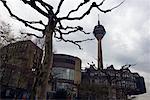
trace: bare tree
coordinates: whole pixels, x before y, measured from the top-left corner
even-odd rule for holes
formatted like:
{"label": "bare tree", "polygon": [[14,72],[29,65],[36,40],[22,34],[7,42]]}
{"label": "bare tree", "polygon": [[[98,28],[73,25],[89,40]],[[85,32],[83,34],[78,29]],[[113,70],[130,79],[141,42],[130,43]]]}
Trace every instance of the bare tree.
{"label": "bare tree", "polygon": [[14,41],[14,38],[12,34],[11,35],[12,32],[11,25],[4,22],[5,21],[0,21],[0,47],[4,46],[5,45]]}
{"label": "bare tree", "polygon": [[5,22],[0,20],[0,47],[2,47],[10,43],[22,40],[28,40],[32,38],[32,37],[25,34],[22,35],[22,31],[18,32],[21,33],[20,36],[15,37],[13,33],[13,30],[11,25]]}
{"label": "bare tree", "polygon": [[[64,38],[64,35],[68,35],[68,34],[77,32],[78,31],[82,32],[84,34],[88,34],[90,33],[86,33],[81,26],[74,26],[76,27],[70,26],[64,27],[63,22],[67,21],[80,20],[84,18],[85,16],[89,15],[91,11],[93,8],[97,8],[100,12],[106,13],[111,11],[121,5],[124,1],[119,4],[116,6],[106,10],[104,10],[100,8],[106,0],[102,0],[102,1],[98,3],[96,2],[91,2],[91,0],[85,0],[78,5],[75,9],[70,10],[68,14],[62,17],[57,16],[60,12],[60,10],[65,0],[60,0],[57,9],[55,13],[53,10],[53,6],[43,0],[22,0],[20,1],[27,5],[28,5],[36,11],[48,19],[48,23],[46,24],[44,24],[42,20],[36,21],[30,21],[23,19],[15,14],[13,13],[7,4],[7,0],[0,0],[8,11],[11,16],[12,17],[21,22],[24,23],[25,26],[30,27],[30,28],[41,32],[42,34],[42,36],[41,37],[36,34],[30,33],[26,33],[27,35],[34,36],[38,38],[42,38],[45,37],[45,52],[44,59],[42,65],[42,69],[40,69],[40,74],[37,76],[40,76],[36,79],[41,80],[39,86],[37,86],[38,88],[36,91],[39,99],[45,99],[46,97],[46,90],[48,83],[49,74],[51,73],[52,61],[52,52],[53,46],[52,48],[53,34],[54,36],[54,37],[65,42],[70,42],[76,45],[81,49],[80,45],[78,44],[81,42],[89,40],[93,40],[92,39],[78,40],[80,41],[69,40]],[[77,16],[71,17],[71,15],[76,13],[76,12],[80,11],[82,7],[88,5],[86,4],[90,4],[90,5],[84,13],[79,16]],[[43,26],[45,27],[43,29],[38,27],[33,26],[36,24]],[[65,31],[67,32],[64,32]]]}

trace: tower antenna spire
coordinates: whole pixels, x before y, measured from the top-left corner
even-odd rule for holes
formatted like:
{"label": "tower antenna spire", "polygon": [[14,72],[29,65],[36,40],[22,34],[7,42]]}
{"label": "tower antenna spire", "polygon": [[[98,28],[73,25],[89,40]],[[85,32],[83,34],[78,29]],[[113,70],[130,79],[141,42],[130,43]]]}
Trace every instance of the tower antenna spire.
{"label": "tower antenna spire", "polygon": [[99,14],[98,15],[98,25],[100,25]]}

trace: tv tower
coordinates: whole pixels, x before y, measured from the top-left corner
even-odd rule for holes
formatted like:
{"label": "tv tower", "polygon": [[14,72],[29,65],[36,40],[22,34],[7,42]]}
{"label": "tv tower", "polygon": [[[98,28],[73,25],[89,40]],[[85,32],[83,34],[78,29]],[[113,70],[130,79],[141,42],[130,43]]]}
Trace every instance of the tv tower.
{"label": "tv tower", "polygon": [[99,17],[98,19],[98,25],[95,26],[94,29],[93,33],[96,38],[98,42],[98,69],[103,69],[103,62],[102,49],[102,45],[101,41],[104,36],[106,33],[105,28],[100,24]]}

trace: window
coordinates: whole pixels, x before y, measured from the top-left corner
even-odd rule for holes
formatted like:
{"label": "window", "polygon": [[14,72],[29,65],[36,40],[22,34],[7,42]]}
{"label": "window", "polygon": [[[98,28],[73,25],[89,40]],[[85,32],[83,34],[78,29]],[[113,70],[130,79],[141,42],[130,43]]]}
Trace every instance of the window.
{"label": "window", "polygon": [[75,61],[71,59],[67,59],[59,58],[54,58],[54,62],[60,62],[69,63],[75,65]]}
{"label": "window", "polygon": [[99,79],[95,79],[95,83],[98,84],[99,83]]}
{"label": "window", "polygon": [[17,86],[18,84],[18,80],[20,76],[20,74],[14,70],[12,70],[11,76],[9,80],[9,86]]}
{"label": "window", "polygon": [[10,79],[11,69],[6,68],[4,72],[3,73],[2,80],[2,84],[4,84],[4,85],[8,84]]}
{"label": "window", "polygon": [[95,73],[90,73],[90,77],[91,75],[93,78],[94,74]]}
{"label": "window", "polygon": [[0,81],[3,75],[4,68],[1,67],[0,70]]}
{"label": "window", "polygon": [[54,67],[52,70],[52,74],[54,77],[55,78],[66,79],[70,80],[74,80],[74,75],[75,73],[73,69],[70,69],[58,67]]}
{"label": "window", "polygon": [[66,59],[65,62],[68,63],[75,65],[75,61],[74,61],[70,59]]}
{"label": "window", "polygon": [[73,87],[71,84],[65,83],[60,83],[58,82],[56,86],[56,89],[64,89],[68,90],[66,89],[72,90],[72,86]]}

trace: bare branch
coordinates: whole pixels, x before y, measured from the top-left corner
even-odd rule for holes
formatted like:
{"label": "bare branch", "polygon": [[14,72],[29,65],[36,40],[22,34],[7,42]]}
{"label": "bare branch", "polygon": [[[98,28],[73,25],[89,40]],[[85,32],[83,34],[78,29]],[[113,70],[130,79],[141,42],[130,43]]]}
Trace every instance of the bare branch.
{"label": "bare branch", "polygon": [[[62,27],[58,27],[58,29],[56,28],[55,30],[62,34],[66,35],[72,33],[79,31],[80,31],[85,34],[91,34],[86,32],[85,32],[81,26],[73,27],[68,26],[64,28],[65,27],[60,26]],[[60,30],[69,30],[67,29],[72,29],[66,33],[64,33]]]}
{"label": "bare branch", "polygon": [[65,17],[61,17],[57,19],[59,20],[79,20],[83,19],[86,15],[90,14],[90,12],[93,7],[93,5],[91,5],[87,11],[79,17],[73,17],[71,18],[67,16]]}
{"label": "bare branch", "polygon": [[55,14],[56,15],[60,12],[60,8],[62,4],[64,1],[65,0],[61,0],[58,6],[57,10]]}
{"label": "bare branch", "polygon": [[112,8],[107,10],[103,10],[99,8],[105,1],[106,0],[103,0],[100,4],[96,4],[96,2],[93,2],[92,4],[87,11],[80,16],[78,17],[69,17],[69,15],[73,12],[77,11],[82,5],[82,2],[75,10],[71,10],[67,16],[65,17],[61,17],[57,19],[60,20],[79,20],[83,19],[86,15],[89,15],[91,10],[94,8],[96,8],[102,12],[105,13],[109,12],[118,7],[122,4],[125,0],[121,2],[121,3],[116,6]]}
{"label": "bare branch", "polygon": [[25,34],[29,36],[35,36],[37,38],[44,38],[44,35],[40,36],[34,35],[36,34],[28,33],[20,32],[21,34]]}
{"label": "bare branch", "polygon": [[106,1],[104,0],[97,6],[99,6],[104,5],[102,4]]}
{"label": "bare branch", "polygon": [[34,0],[40,3],[47,11],[49,15],[54,15],[53,10],[52,12],[53,8],[53,7],[47,3],[45,2],[42,1],[44,0]]}
{"label": "bare branch", "polygon": [[66,33],[64,33],[59,29],[55,29],[56,31],[62,34],[67,35],[71,33],[73,33],[79,31],[77,29],[70,31]]}
{"label": "bare branch", "polygon": [[[44,11],[36,5],[35,1],[39,1],[37,0],[29,0],[31,1],[26,0],[22,0],[24,3],[29,5],[37,11],[46,17],[49,18],[49,14]],[[42,0],[40,0],[40,1],[41,1]]]}
{"label": "bare branch", "polygon": [[83,30],[80,31],[83,32],[85,34],[90,34],[90,32],[88,32],[88,33]]}
{"label": "bare branch", "polygon": [[88,41],[93,40],[95,39],[93,38],[89,39],[91,38],[87,38],[87,39],[75,41],[73,42],[79,43]]}
{"label": "bare branch", "polygon": [[32,24],[40,24],[44,26],[46,26],[42,21],[42,20],[38,21],[26,21],[27,23]]}
{"label": "bare branch", "polygon": [[112,7],[111,9],[103,10],[99,8],[99,5],[97,5],[98,10],[99,10],[104,13],[110,12],[116,8],[120,6],[124,3],[125,0],[121,2],[121,3],[116,6]]}
{"label": "bare branch", "polygon": [[[61,41],[68,42],[70,42],[78,46],[80,50],[81,49],[82,49],[80,45],[77,43],[86,42],[84,41],[95,40],[93,39],[86,39],[77,41],[69,40],[64,39],[63,35],[67,35],[71,33],[76,33],[74,32],[80,31],[84,33],[85,34],[89,34],[91,33],[86,33],[81,26],[71,27],[70,26],[64,27],[63,26],[59,20],[59,25],[61,25],[57,27],[59,28],[55,28],[55,30],[54,37]],[[60,30],[67,30],[65,31],[69,30],[71,30],[65,33]],[[57,35],[56,37],[56,32],[60,33],[59,34],[59,38]]]}
{"label": "bare branch", "polygon": [[13,17],[19,21],[20,21],[26,25],[24,26],[27,26],[35,30],[39,31],[43,31],[44,29],[37,28],[30,25],[31,24],[28,24],[33,22],[26,21],[13,14],[10,9],[7,5],[5,0],[0,0],[8,11],[11,16],[12,17]]}
{"label": "bare branch", "polygon": [[67,17],[69,17],[70,14],[76,11],[78,11],[79,8],[88,2],[90,1],[88,1],[86,2],[80,3],[76,9],[72,10],[68,13]]}
{"label": "bare branch", "polygon": [[[61,41],[63,40],[65,42],[69,42],[74,44],[78,46],[80,50],[81,48],[82,50],[81,46],[72,40],[67,40],[62,37],[63,36],[58,37],[55,35],[53,36]],[[55,32],[55,34],[56,34],[56,33]]]}
{"label": "bare branch", "polygon": [[71,30],[71,29],[73,30],[63,34],[68,34],[74,32],[80,31],[84,33],[85,34],[91,34],[88,32],[86,32],[82,29],[84,28],[80,26],[72,27],[74,26],[69,26],[63,27],[63,24],[62,26],[61,21],[58,21],[59,24],[58,29],[56,27],[56,31],[63,30]]}
{"label": "bare branch", "polygon": [[116,6],[110,9],[112,10],[122,5],[125,1],[126,0],[123,1],[119,4]]}
{"label": "bare branch", "polygon": [[74,29],[76,27],[70,27],[72,26],[63,27],[62,25],[58,28],[61,29],[65,30],[70,29]]}
{"label": "bare branch", "polygon": [[45,2],[42,1],[44,0],[35,0],[38,1],[40,3],[42,3],[40,4],[46,7],[48,7],[49,10],[52,10],[54,8],[52,6]]}
{"label": "bare branch", "polygon": [[54,32],[54,37],[61,41],[68,42],[72,43],[78,46],[80,50],[81,49],[82,49],[80,45],[79,44],[79,43],[91,40],[95,40],[93,39],[87,39],[75,41],[72,40],[68,40],[64,39],[63,34],[61,33],[58,34],[61,36],[57,37],[59,36],[56,36],[56,32]]}

